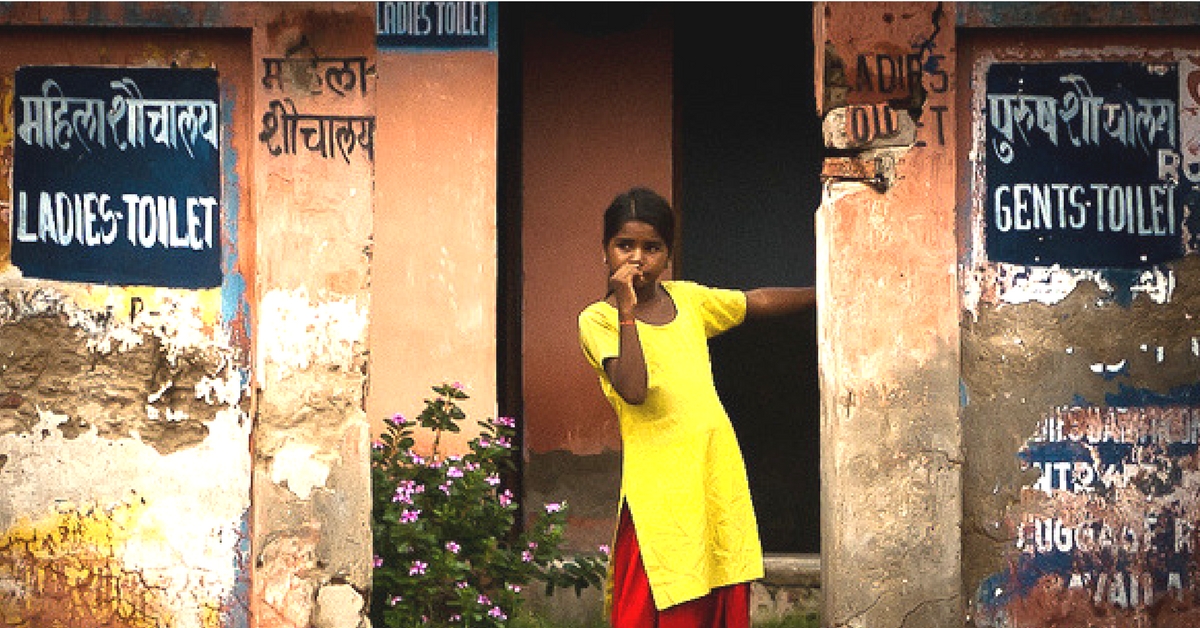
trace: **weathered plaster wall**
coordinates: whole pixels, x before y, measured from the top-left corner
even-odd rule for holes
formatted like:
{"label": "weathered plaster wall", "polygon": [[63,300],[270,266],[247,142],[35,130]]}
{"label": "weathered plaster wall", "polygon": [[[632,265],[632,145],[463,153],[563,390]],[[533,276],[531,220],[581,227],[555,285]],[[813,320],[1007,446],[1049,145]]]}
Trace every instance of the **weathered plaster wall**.
{"label": "weathered plaster wall", "polygon": [[[250,418],[246,401],[248,334],[244,289],[182,290],[101,286],[30,280],[9,264],[6,232],[0,282],[0,532],[0,618],[16,626],[162,625],[246,625],[247,618],[250,464]],[[9,29],[0,40],[4,112],[0,132],[5,158],[0,161],[6,183],[12,166],[12,82],[15,66],[27,64],[108,64],[223,68],[222,102],[231,102],[249,87],[249,40],[224,33],[185,38],[178,34],[107,36],[94,30],[76,31],[69,43],[33,29]],[[248,196],[236,184],[247,172],[235,156],[249,152],[249,111],[226,108],[221,141],[230,155],[224,164],[222,254],[227,284],[245,286],[250,265],[240,262],[238,232]],[[33,7],[7,7],[4,23],[25,24]],[[9,229],[11,189],[0,186],[0,222]],[[37,5],[37,19],[64,19],[61,5]]]}
{"label": "weathered plaster wall", "polygon": [[959,549],[961,443],[957,417],[959,351],[955,270],[955,163],[953,93],[955,70],[954,4],[906,2],[902,3],[817,3],[815,19],[817,93],[830,155],[824,165],[825,190],[817,227],[822,436],[822,625],[869,627],[960,626]]}
{"label": "weathered plaster wall", "polygon": [[[12,167],[12,72],[16,63],[217,68],[221,88],[222,286],[198,291],[30,280],[9,263],[5,245],[0,286],[0,620],[14,626],[359,626],[370,581],[369,425],[364,411],[374,136],[374,5],[367,3],[30,3],[0,5],[0,88],[3,180]],[[289,133],[291,123],[303,128],[352,126],[355,136]],[[12,194],[0,185],[0,222],[9,229]]]}
{"label": "weathered plaster wall", "polygon": [[[1182,232],[1174,236],[1185,255],[1163,264],[1131,268],[1022,265],[990,259],[985,245],[988,224],[984,136],[988,118],[977,113],[960,139],[970,156],[963,237],[963,430],[968,453],[964,469],[963,588],[969,602],[969,623],[976,626],[1190,626],[1200,622],[1195,550],[1200,517],[1197,457],[1200,360],[1197,285],[1200,264],[1195,255],[1195,177],[1184,174],[1172,186],[1183,201]],[[988,68],[997,63],[1124,62],[1178,68],[1178,96],[1167,122],[1185,164],[1195,161],[1198,68],[1189,60],[1197,41],[1179,32],[1127,29],[1118,34],[1105,32],[1101,41],[1088,32],[978,32],[965,44],[962,66],[964,87],[959,100],[982,113],[983,89],[966,90],[965,82],[982,87]],[[1158,173],[1159,153],[1130,151],[1122,170]],[[1093,9],[1092,23],[1122,23],[1125,9]],[[1119,142],[1109,135],[1117,126],[1107,122],[1093,146]],[[1012,144],[1018,153],[1038,150],[1019,139]],[[1094,200],[1087,204],[1089,227],[1099,210]],[[1106,86],[1095,84],[1096,96],[1112,101]],[[1094,172],[1096,183],[1107,184],[1110,171]],[[1049,118],[1069,130],[1073,117]],[[1157,128],[1143,123],[1140,135]]]}
{"label": "weathered plaster wall", "polygon": [[162,291],[148,295],[149,307],[134,316],[113,301],[125,298],[121,291],[65,290],[15,281],[10,272],[5,275],[0,311],[0,381],[5,395],[0,411],[0,531],[0,615],[9,626],[157,625],[162,620],[181,626],[244,624],[248,574],[244,567],[248,522],[250,419],[243,406],[244,374],[226,337],[221,335],[203,296]]}
{"label": "weathered plaster wall", "polygon": [[[497,266],[496,197],[498,66],[496,51],[403,51],[382,49],[379,54],[377,166],[375,228],[372,268],[371,377],[367,409],[376,432],[393,412],[415,418],[431,394],[431,385],[458,381],[471,397],[462,404],[467,416],[483,420],[496,417],[496,322]],[[473,420],[451,442],[462,449],[477,433]]]}
{"label": "weathered plaster wall", "polygon": [[257,398],[252,499],[255,624],[261,626],[353,626],[364,609],[371,576],[369,453],[370,426],[365,411],[373,184],[374,111],[376,92],[373,3],[260,5],[266,19],[254,31],[254,57],[310,60],[323,72],[310,73],[305,63],[284,65],[281,80],[267,82],[259,65],[255,109],[264,117],[286,98],[299,114],[363,120],[370,130],[368,146],[359,137],[330,136],[327,152],[314,150],[311,139],[289,152],[284,135],[259,140],[255,147],[254,193],[257,231],[258,303],[255,329]]}

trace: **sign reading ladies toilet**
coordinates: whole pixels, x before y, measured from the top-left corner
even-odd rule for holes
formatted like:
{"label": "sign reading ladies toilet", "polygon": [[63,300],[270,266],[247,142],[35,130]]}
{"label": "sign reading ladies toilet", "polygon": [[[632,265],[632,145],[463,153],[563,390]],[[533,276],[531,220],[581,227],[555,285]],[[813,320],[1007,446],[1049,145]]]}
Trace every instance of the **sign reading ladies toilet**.
{"label": "sign reading ladies toilet", "polygon": [[409,1],[385,1],[376,2],[376,43],[380,48],[403,49],[495,49],[497,28],[497,6],[495,2]]}
{"label": "sign reading ladies toilet", "polygon": [[986,80],[986,246],[989,260],[1021,264],[1072,267],[1143,267],[1175,259],[1184,255],[1183,201],[1191,184],[1166,175],[1164,165],[1179,162],[1179,73],[1177,65],[1115,62],[1079,62],[1075,63],[1000,63],[990,66]]}
{"label": "sign reading ladies toilet", "polygon": [[13,108],[15,119],[11,232],[11,261],[28,277],[122,285],[146,285],[194,289],[220,286],[220,126],[217,72],[211,69],[183,69],[35,66],[17,68]]}

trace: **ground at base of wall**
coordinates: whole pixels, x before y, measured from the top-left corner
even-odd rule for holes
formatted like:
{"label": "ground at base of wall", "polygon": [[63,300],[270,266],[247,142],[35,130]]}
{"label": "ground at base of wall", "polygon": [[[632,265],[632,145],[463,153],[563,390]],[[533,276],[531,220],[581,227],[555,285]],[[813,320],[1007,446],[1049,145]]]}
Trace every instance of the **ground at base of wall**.
{"label": "ground at base of wall", "polygon": [[[527,610],[513,618],[510,624],[510,628],[608,628],[608,624],[598,613],[590,619],[584,620],[568,620],[545,617]],[[816,628],[820,626],[819,615],[815,613],[798,613],[759,621],[752,622],[753,628]]]}
{"label": "ground at base of wall", "polygon": [[[752,622],[753,628],[817,628],[819,624],[820,586],[820,561],[818,555],[775,554],[766,556],[764,561],[765,577],[752,583],[751,598]],[[608,628],[603,615],[603,590],[587,589],[577,595],[572,591],[558,591],[547,597],[540,591],[531,591],[526,594],[526,607],[510,624],[511,628]]]}

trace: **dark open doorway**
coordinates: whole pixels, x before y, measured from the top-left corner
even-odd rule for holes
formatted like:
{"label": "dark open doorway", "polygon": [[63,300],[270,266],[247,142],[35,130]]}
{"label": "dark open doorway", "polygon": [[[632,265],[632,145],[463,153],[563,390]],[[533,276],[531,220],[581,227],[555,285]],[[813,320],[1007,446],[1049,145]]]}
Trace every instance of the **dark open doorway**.
{"label": "dark open doorway", "polygon": [[[703,3],[678,6],[675,33],[675,91],[677,102],[676,198],[683,211],[681,276],[712,285],[742,288],[776,285],[812,285],[815,277],[814,213],[820,201],[821,127],[815,110],[811,6],[788,3]],[[767,551],[817,553],[820,549],[819,518],[819,406],[816,339],[816,314],[744,326],[712,341],[712,356],[719,391],[734,422],[746,459],[764,547]]]}

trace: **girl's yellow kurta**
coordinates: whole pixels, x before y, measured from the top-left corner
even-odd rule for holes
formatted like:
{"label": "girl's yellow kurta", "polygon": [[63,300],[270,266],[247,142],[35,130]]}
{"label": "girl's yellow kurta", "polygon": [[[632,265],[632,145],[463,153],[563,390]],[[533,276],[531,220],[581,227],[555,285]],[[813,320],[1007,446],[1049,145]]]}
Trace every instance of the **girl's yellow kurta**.
{"label": "girl's yellow kurta", "polygon": [[602,366],[605,359],[618,357],[618,315],[615,308],[604,301],[592,304],[579,315],[581,343],[587,358],[599,375],[603,391],[618,415],[624,451],[621,497],[630,510],[656,606],[660,610],[704,595],[714,588],[761,578],[763,574],[762,552],[744,465],[731,423],[715,389],[709,355],[708,339],[743,322],[747,308],[744,292],[710,288],[686,281],[663,281],[663,285],[676,307],[676,318],[665,325],[637,324],[648,373],[648,394],[641,405],[628,405],[615,391]]}

